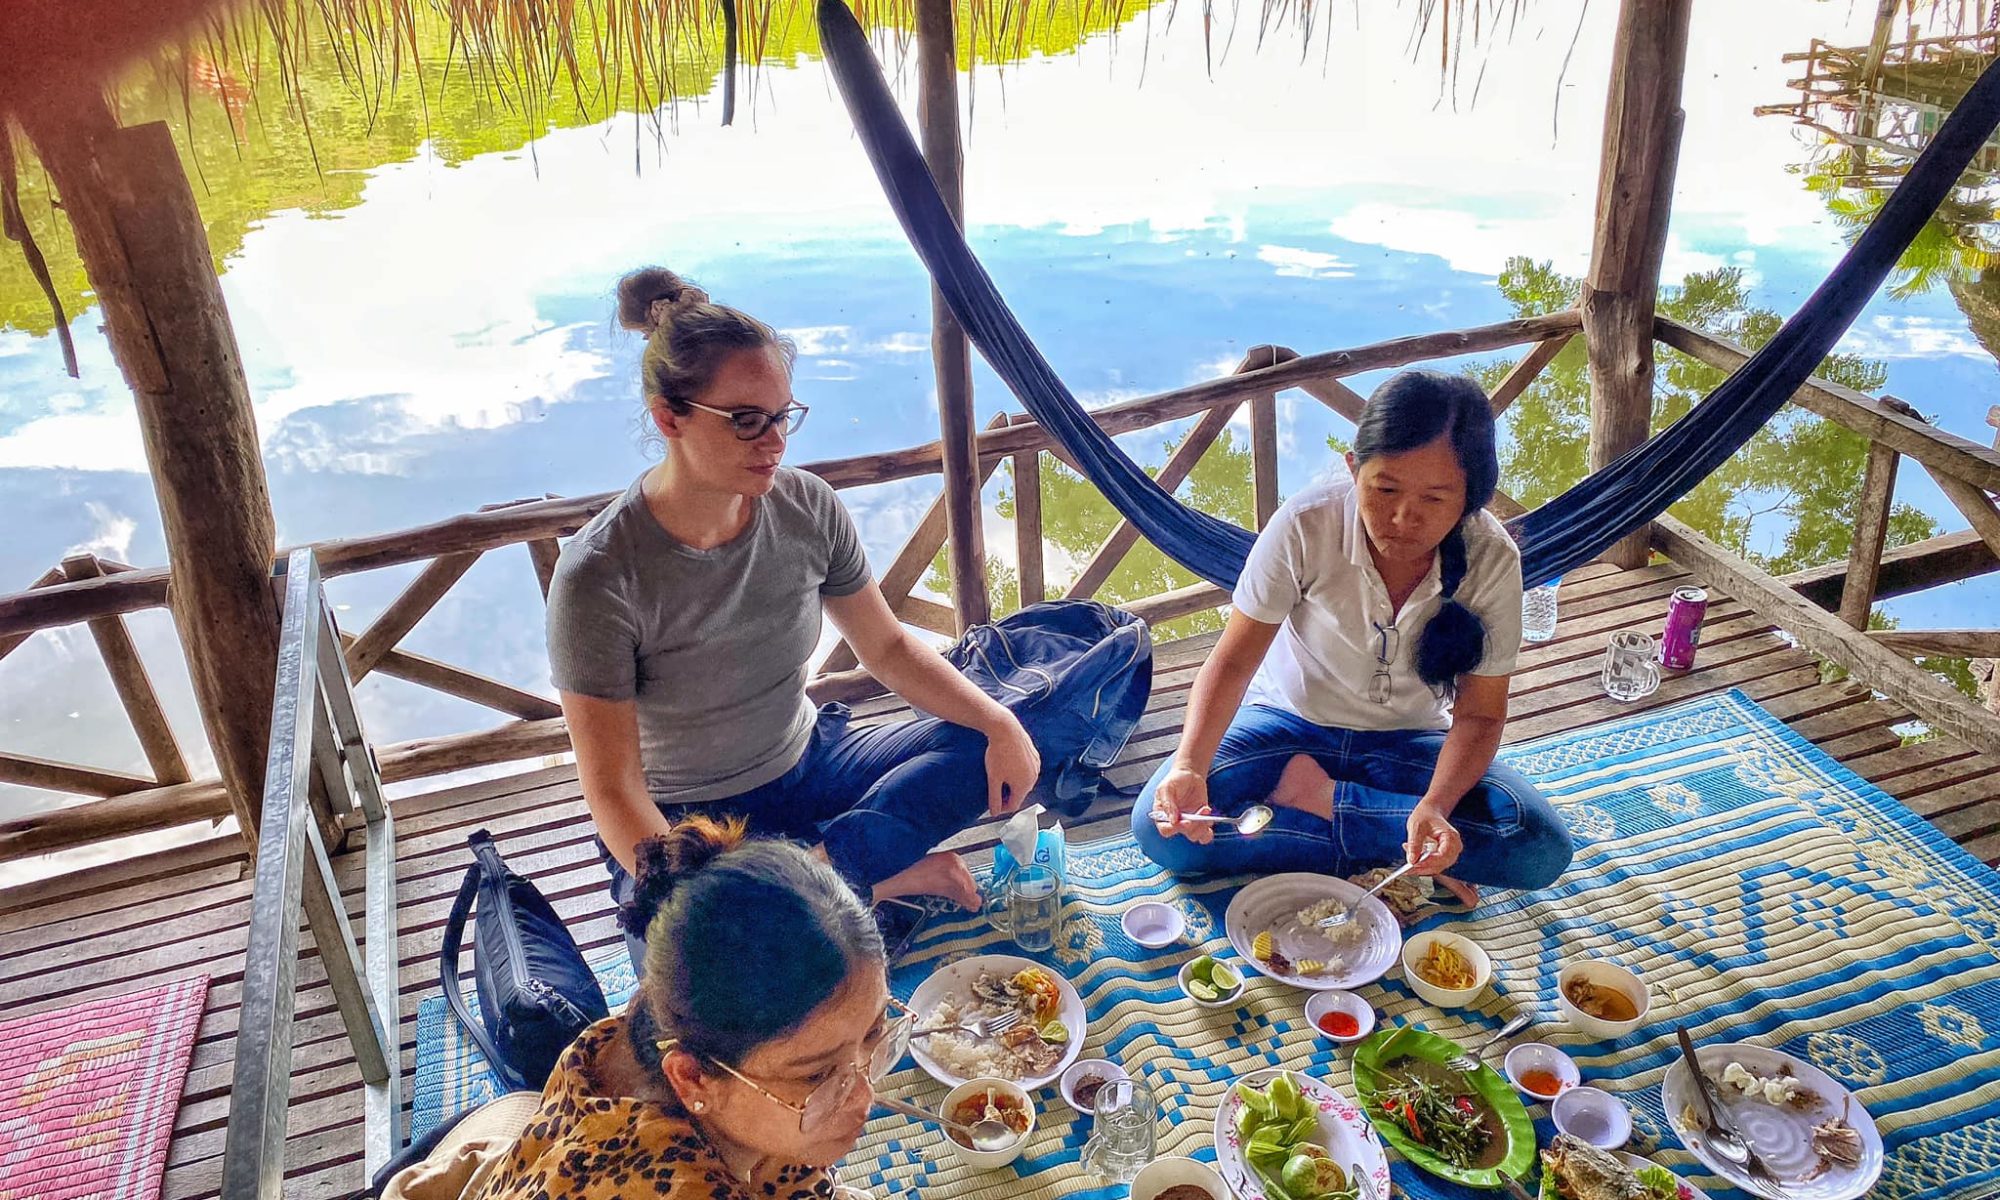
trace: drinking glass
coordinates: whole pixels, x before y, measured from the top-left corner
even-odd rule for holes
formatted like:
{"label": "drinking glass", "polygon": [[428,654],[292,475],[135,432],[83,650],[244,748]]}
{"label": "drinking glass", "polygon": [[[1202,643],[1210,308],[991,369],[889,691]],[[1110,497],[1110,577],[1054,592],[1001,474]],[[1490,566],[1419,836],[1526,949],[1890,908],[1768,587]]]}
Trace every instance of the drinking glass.
{"label": "drinking glass", "polygon": [[1557,618],[1557,589],[1561,580],[1557,579],[1523,592],[1522,637],[1529,642],[1546,642],[1555,635]]}
{"label": "drinking glass", "polygon": [[1061,878],[1050,866],[1030,864],[1018,869],[1006,880],[999,905],[994,914],[995,924],[1010,936],[1023,951],[1044,952],[1052,950],[1060,918],[1062,898]]}
{"label": "drinking glass", "polygon": [[1093,1128],[1082,1154],[1083,1165],[1107,1184],[1128,1184],[1155,1158],[1158,1105],[1153,1091],[1139,1079],[1124,1079],[1108,1082],[1098,1091],[1093,1104]]}
{"label": "drinking glass", "polygon": [[1656,690],[1660,682],[1656,645],[1649,635],[1636,631],[1619,631],[1611,635],[1601,676],[1601,683],[1608,696],[1621,701],[1633,701],[1644,697]]}

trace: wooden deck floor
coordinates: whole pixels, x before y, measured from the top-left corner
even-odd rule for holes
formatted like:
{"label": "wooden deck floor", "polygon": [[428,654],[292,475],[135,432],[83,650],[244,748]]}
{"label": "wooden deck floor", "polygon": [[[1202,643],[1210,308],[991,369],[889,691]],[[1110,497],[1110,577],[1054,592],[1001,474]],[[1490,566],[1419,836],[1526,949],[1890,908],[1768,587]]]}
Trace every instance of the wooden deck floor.
{"label": "wooden deck floor", "polygon": [[[1526,652],[1515,680],[1508,740],[1528,739],[1737,686],[1808,738],[1920,812],[1987,862],[2000,856],[2000,765],[1947,738],[1903,747],[1893,728],[1908,715],[1857,686],[1824,684],[1811,660],[1737,603],[1719,596],[1708,613],[1698,669],[1634,706],[1603,698],[1595,679],[1606,634],[1618,628],[1659,626],[1669,591],[1688,577],[1672,565],[1627,572],[1596,566],[1575,572],[1562,587],[1560,637]],[[214,980],[176,1124],[164,1194],[170,1200],[217,1195],[251,885],[229,842],[181,849],[0,892],[0,1018],[12,1018],[94,997],[115,995],[186,973],[207,972]],[[563,914],[589,954],[617,941],[573,769],[555,768],[399,800],[400,1042],[406,1080],[413,1068],[416,1004],[436,986],[435,958],[442,926],[465,861],[464,835],[478,826],[491,829],[514,868],[532,877]],[[307,945],[301,965],[286,1196],[343,1197],[362,1186],[358,1077],[316,956]],[[1159,646],[1153,704],[1115,773],[1121,782],[1141,781],[1175,745],[1189,684],[1212,639],[1199,638]],[[1071,824],[1074,838],[1101,836],[1123,828],[1126,813],[1119,807]],[[353,913],[359,914],[362,863],[357,855],[335,860]],[[991,845],[987,829],[974,829],[959,840],[966,850]],[[880,702],[862,713],[892,711]]]}

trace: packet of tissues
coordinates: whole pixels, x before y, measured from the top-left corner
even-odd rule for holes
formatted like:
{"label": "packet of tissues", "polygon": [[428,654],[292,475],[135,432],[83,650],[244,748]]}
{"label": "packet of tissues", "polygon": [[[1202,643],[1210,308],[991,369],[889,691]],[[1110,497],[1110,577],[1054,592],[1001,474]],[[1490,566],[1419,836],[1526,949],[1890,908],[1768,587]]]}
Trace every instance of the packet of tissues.
{"label": "packet of tissues", "polygon": [[1066,877],[1066,842],[1060,820],[1047,829],[1039,828],[1039,817],[1044,810],[1042,805],[1034,804],[1024,808],[1009,818],[1003,827],[994,853],[992,890],[999,893],[1022,864],[1030,863],[1051,868],[1059,879]]}

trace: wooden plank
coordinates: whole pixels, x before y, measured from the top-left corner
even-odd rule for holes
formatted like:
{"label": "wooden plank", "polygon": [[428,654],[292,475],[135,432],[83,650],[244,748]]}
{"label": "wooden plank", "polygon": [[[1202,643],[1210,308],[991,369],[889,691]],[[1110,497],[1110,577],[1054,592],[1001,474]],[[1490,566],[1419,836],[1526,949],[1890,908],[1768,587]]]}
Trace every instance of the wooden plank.
{"label": "wooden plank", "polygon": [[2000,755],[2000,722],[1949,686],[1804,599],[1759,568],[1735,556],[1677,520],[1664,515],[1655,522],[1656,536],[1669,554],[1784,629],[1806,649],[1842,665],[1862,681],[1892,697],[1935,728],[1957,735],[1982,752]]}
{"label": "wooden plank", "polygon": [[[247,838],[254,836],[270,729],[271,685],[277,666],[278,611],[269,583],[275,548],[275,527],[251,397],[203,223],[168,126],[163,121],[123,129],[96,89],[45,96],[17,113],[58,193],[104,318],[104,327],[134,398],[174,577],[171,603],[199,709],[240,827]],[[114,587],[139,572],[62,584],[30,595],[54,597],[61,588]]]}
{"label": "wooden plank", "polygon": [[[1872,444],[1884,444],[1935,470],[1989,491],[2000,490],[2000,452],[1915,419],[1875,398],[1813,376],[1791,398],[1795,404],[1859,433]],[[1700,361],[1726,372],[1733,371],[1750,357],[1743,348],[1714,334],[1662,317],[1654,323],[1658,339]]]}
{"label": "wooden plank", "polygon": [[[95,618],[88,625],[127,716],[153,772],[155,783],[166,785],[187,782],[191,777],[177,740],[158,697],[145,664],[122,616]],[[93,555],[85,554],[67,557],[60,568],[65,579],[100,578],[104,569]]]}
{"label": "wooden plank", "polygon": [[1967,519],[1970,525],[1996,556],[2000,556],[2000,511],[1996,511],[1994,503],[1986,491],[1926,465],[1927,470],[1939,487]]}
{"label": "wooden plank", "polygon": [[1887,648],[1908,657],[1933,655],[1947,657],[2000,657],[2000,629],[1959,629],[1913,630],[1870,630],[1867,636]]}
{"label": "wooden plank", "polygon": [[[0,636],[0,659],[4,659],[33,635],[34,629]],[[50,568],[24,591],[37,590],[65,582],[67,577],[60,567]]]}
{"label": "wooden plank", "polygon": [[1014,455],[1011,460],[1015,515],[1016,551],[1019,604],[1023,607],[1046,600],[1045,559],[1043,531],[1040,455],[1038,451]]}
{"label": "wooden plank", "polygon": [[[1874,591],[1878,601],[1984,575],[2000,567],[2000,561],[1975,530],[1963,530],[1888,550],[1882,557]],[[1835,608],[1844,585],[1848,565],[1843,561],[1815,567],[1781,577],[1781,581],[1823,608]]]}
{"label": "wooden plank", "polygon": [[1509,371],[1489,397],[1495,416],[1501,415],[1527,390],[1553,360],[1568,345],[1574,334],[1564,334],[1539,342],[1519,361]]}
{"label": "wooden plank", "polygon": [[897,615],[903,621],[924,630],[949,638],[957,638],[959,618],[950,607],[926,598],[913,595],[905,598],[898,607]]}
{"label": "wooden plank", "polygon": [[110,797],[152,789],[156,786],[152,780],[136,775],[25,755],[0,753],[0,782],[60,792],[101,797]]}
{"label": "wooden plank", "polygon": [[1352,423],[1358,424],[1366,399],[1337,378],[1328,377],[1321,379],[1305,381],[1299,385],[1301,389]]}
{"label": "wooden plank", "polygon": [[[447,663],[402,650],[389,650],[380,656],[373,669],[380,673],[464,699],[521,719],[538,720],[562,716],[560,704],[556,701]],[[358,639],[343,632],[340,640],[349,654]]]}
{"label": "wooden plank", "polygon": [[357,684],[373,670],[385,655],[395,647],[479,559],[480,551],[443,555],[430,563],[384,610],[368,628],[346,646],[346,659],[351,678]]}
{"label": "wooden plank", "polygon": [[1872,444],[1868,450],[1855,532],[1851,543],[1847,573],[1842,587],[1838,616],[1853,629],[1867,630],[1886,541],[1900,455],[1889,445]]}
{"label": "wooden plank", "polygon": [[545,603],[548,597],[561,548],[557,539],[550,537],[525,542],[538,585]]}
{"label": "wooden plank", "polygon": [[[1156,477],[1158,485],[1169,493],[1178,488],[1233,417],[1233,408],[1219,408],[1208,413],[1179,443]],[[1122,518],[1065,592],[1065,598],[1088,598],[1094,595],[1142,536],[1136,525]]]}

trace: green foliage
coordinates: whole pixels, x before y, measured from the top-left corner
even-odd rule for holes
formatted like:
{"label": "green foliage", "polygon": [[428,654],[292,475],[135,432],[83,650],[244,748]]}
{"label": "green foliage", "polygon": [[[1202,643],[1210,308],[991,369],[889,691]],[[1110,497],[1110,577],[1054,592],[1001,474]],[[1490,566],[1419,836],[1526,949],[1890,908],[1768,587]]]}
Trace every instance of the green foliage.
{"label": "green foliage", "polygon": [[[1867,449],[1862,436],[1797,409],[1786,409],[1725,464],[1671,508],[1675,517],[1779,574],[1846,557],[1851,542]],[[1571,487],[1586,474],[1590,392],[1587,351],[1580,338],[1572,340],[1513,406],[1505,419],[1510,433],[1501,449],[1502,488],[1532,508]],[[1661,288],[1658,312],[1756,349],[1768,342],[1782,323],[1776,313],[1751,305],[1741,269],[1730,267],[1687,275],[1680,285]],[[1519,317],[1575,307],[1582,281],[1555,271],[1550,264],[1517,257],[1508,261],[1497,286]],[[1726,373],[1659,346],[1652,423],[1656,431],[1681,417],[1724,380]],[[1882,362],[1836,353],[1822,362],[1819,375],[1864,393],[1879,390],[1887,378]],[[1936,534],[1936,523],[1916,508],[1899,503],[1891,515],[1889,545],[1904,545]],[[1787,527],[1778,551],[1753,553],[1749,544],[1756,517],[1782,515]],[[1490,391],[1514,364],[1503,361],[1474,368],[1473,376]]]}
{"label": "green foliage", "polygon": [[[172,127],[220,275],[254,228],[277,212],[298,211],[329,218],[358,203],[370,172],[428,152],[448,167],[480,155],[521,150],[552,129],[588,126],[619,113],[644,114],[651,134],[669,135],[661,105],[714,92],[723,58],[720,10],[680,4],[634,5],[628,0],[580,0],[530,22],[505,2],[488,7],[420,4],[375,9],[248,7],[131,74],[111,91],[118,117],[128,125],[164,120]],[[960,6],[960,61],[987,63],[1062,53],[1146,10],[1155,0],[1108,5]],[[45,174],[24,139],[16,138],[21,203],[29,232],[47,258],[56,290],[72,320],[89,304],[89,283]],[[788,63],[820,54],[810,0],[769,0],[745,9],[744,62]],[[16,247],[0,241],[0,327],[42,336],[53,328],[52,312]],[[867,5],[863,17],[889,34],[886,52],[892,59],[910,46],[912,3]],[[707,111],[680,119],[718,119]]]}
{"label": "green foliage", "polygon": [[[1116,527],[1120,517],[1094,486],[1053,459],[1044,459],[1041,472],[1046,585],[1051,596],[1061,595]],[[1256,521],[1250,450],[1227,429],[1209,447],[1176,494],[1180,499],[1198,509],[1251,529]],[[1113,604],[1145,598],[1199,582],[1194,576],[1142,538],[1101,586],[1094,598]],[[988,557],[989,588],[996,617],[1019,608],[1017,579],[1010,566]],[[1204,611],[1157,626],[1154,635],[1162,641],[1220,630],[1223,620],[1215,611]],[[941,550],[925,580],[925,587],[940,595],[949,595],[949,577],[945,554]],[[997,507],[1001,516],[1011,519],[1014,514],[1013,487],[1010,474]],[[1162,444],[1161,460],[1172,452],[1173,443]]]}

